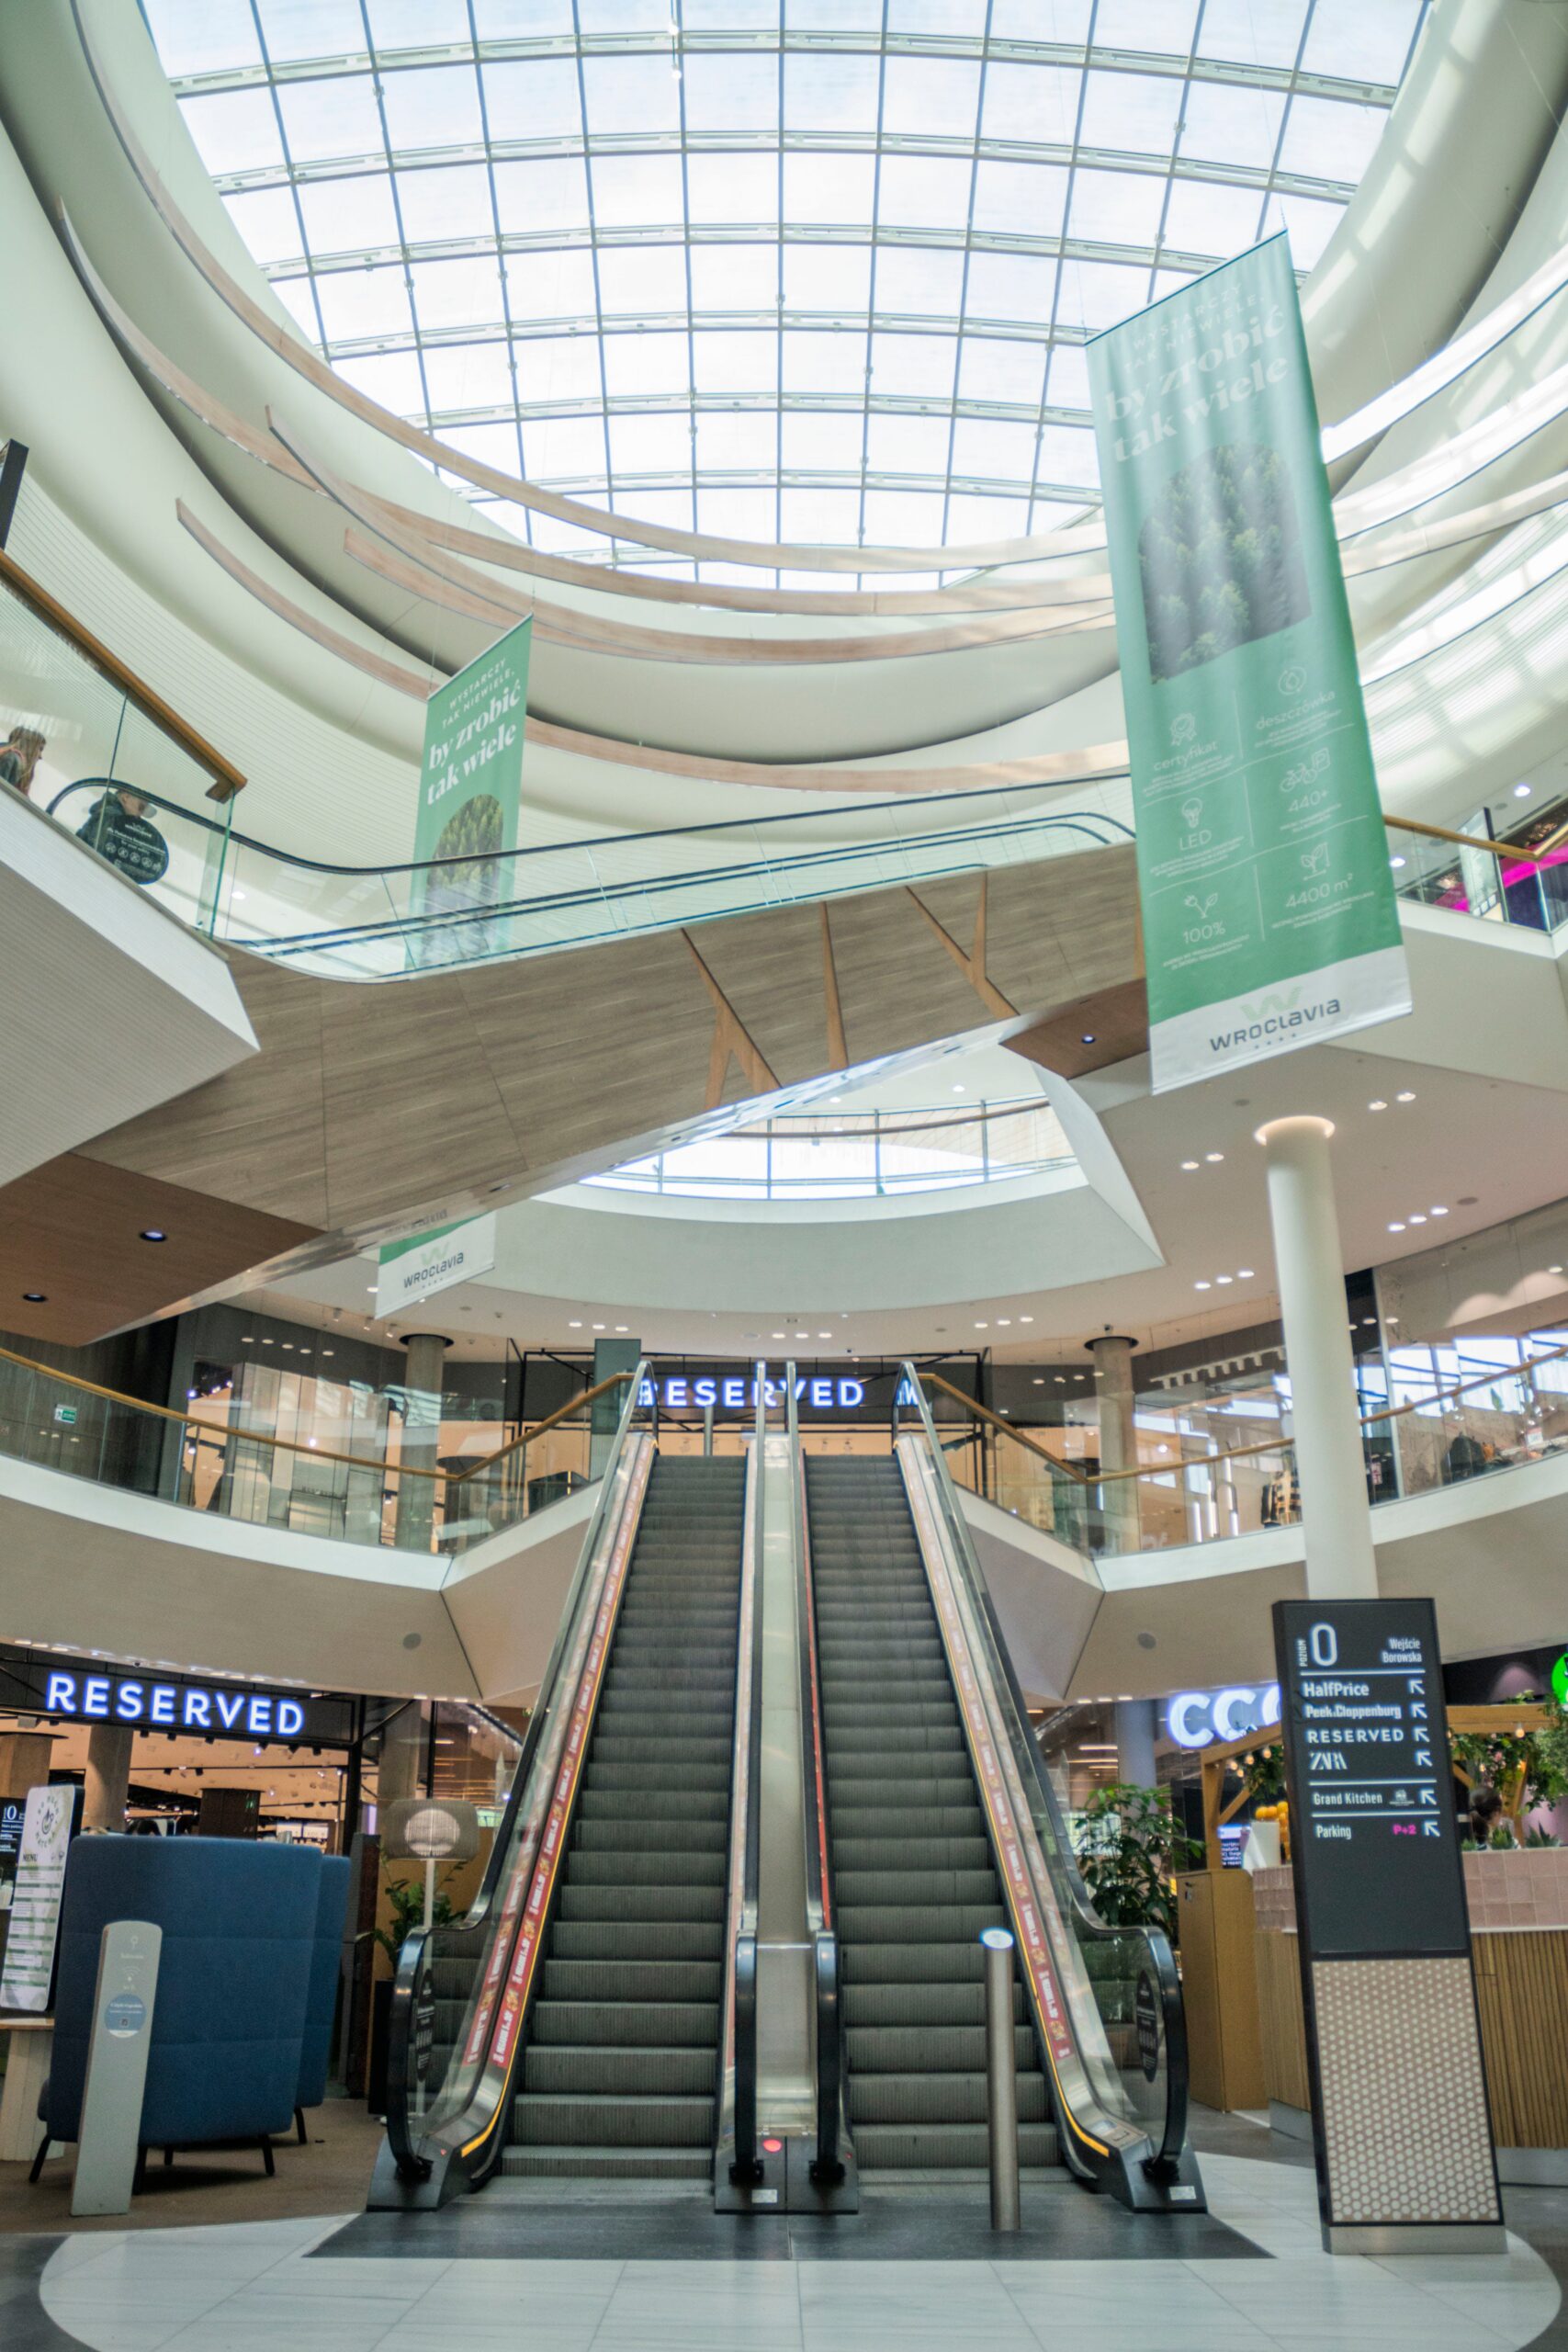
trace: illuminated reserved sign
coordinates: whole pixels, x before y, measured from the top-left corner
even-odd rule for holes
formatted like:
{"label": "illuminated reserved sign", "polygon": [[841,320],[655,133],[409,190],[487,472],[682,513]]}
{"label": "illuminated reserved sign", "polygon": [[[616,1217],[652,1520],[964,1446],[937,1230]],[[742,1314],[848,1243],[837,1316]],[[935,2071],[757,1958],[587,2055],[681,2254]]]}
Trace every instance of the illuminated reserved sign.
{"label": "illuminated reserved sign", "polygon": [[1216,1742],[1227,1742],[1280,1723],[1281,1708],[1280,1685],[1274,1683],[1265,1686],[1230,1686],[1212,1690],[1190,1690],[1174,1695],[1166,1704],[1166,1727],[1170,1739],[1184,1749],[1200,1749]]}
{"label": "illuminated reserved sign", "polygon": [[351,1707],[341,1700],[301,1695],[249,1684],[233,1684],[64,1657],[11,1652],[0,1661],[0,1704],[59,1721],[114,1724],[149,1732],[183,1733],[208,1737],[338,1745],[352,1736]]}
{"label": "illuminated reserved sign", "polygon": [[[784,1402],[786,1383],[784,1373],[772,1374],[765,1361],[746,1373],[645,1376],[639,1386],[638,1406],[676,1412],[714,1410],[724,1415],[755,1412],[760,1393],[770,1408]],[[864,1406],[869,1384],[865,1378],[844,1374],[797,1374],[793,1386],[796,1406],[810,1412],[854,1412]],[[916,1400],[908,1380],[898,1382],[897,1405],[913,1405]]]}
{"label": "illuminated reserved sign", "polygon": [[298,1738],[305,1725],[303,1702],[265,1693],[189,1683],[164,1682],[147,1677],[54,1669],[47,1674],[40,1713],[47,1716],[202,1732],[225,1732],[237,1736]]}

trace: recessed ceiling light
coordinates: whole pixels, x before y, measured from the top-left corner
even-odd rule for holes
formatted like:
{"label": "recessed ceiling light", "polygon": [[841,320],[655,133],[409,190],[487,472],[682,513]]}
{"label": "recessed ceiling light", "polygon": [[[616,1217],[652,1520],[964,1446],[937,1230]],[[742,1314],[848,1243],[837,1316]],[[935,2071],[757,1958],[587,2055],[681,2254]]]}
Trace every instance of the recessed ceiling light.
{"label": "recessed ceiling light", "polygon": [[167,1238],[165,1232],[157,1228],[146,1228],[141,1230],[140,1238],[150,1243],[162,1243]]}
{"label": "recessed ceiling light", "polygon": [[1237,1269],[1237,1279],[1249,1280],[1255,1278],[1254,1270],[1247,1268]]}
{"label": "recessed ceiling light", "polygon": [[1024,1315],[1018,1318],[1021,1324],[1032,1325],[1034,1319],[1032,1315]]}
{"label": "recessed ceiling light", "polygon": [[1406,1229],[1403,1221],[1391,1221],[1386,1227],[1390,1233],[1400,1233]]}
{"label": "recessed ceiling light", "polygon": [[1531,797],[1532,787],[1529,783],[1520,782],[1514,786],[1514,797],[1521,798]]}
{"label": "recessed ceiling light", "polygon": [[1549,1273],[1559,1275],[1562,1274],[1563,1269],[1561,1264],[1554,1264],[1547,1268]]}
{"label": "recessed ceiling light", "polygon": [[1216,1164],[1222,1162],[1224,1156],[1223,1152],[1217,1151],[1211,1151],[1204,1155],[1206,1161],[1211,1164]]}
{"label": "recessed ceiling light", "polygon": [[1399,855],[1392,855],[1389,860],[1390,869],[1396,870],[1403,869],[1406,864],[1405,857]]}
{"label": "recessed ceiling light", "polygon": [[966,1091],[964,1085],[960,1084],[954,1084],[951,1090],[956,1094],[962,1094]]}
{"label": "recessed ceiling light", "polygon": [[1406,1090],[1399,1092],[1396,1097],[1397,1102],[1401,1103],[1407,1103],[1415,1101],[1416,1097],[1413,1091]]}
{"label": "recessed ceiling light", "polygon": [[367,1285],[367,1295],[376,1295],[376,1285]]}
{"label": "recessed ceiling light", "polygon": [[1011,1318],[1001,1317],[1003,1318],[998,1318],[998,1328],[1010,1328]]}
{"label": "recessed ceiling light", "polygon": [[832,1336],[831,1331],[818,1331],[818,1336],[819,1340],[831,1340]]}
{"label": "recessed ceiling light", "polygon": [[1096,1042],[1096,1035],[1092,1033],[1081,1034],[1080,1042],[1084,1046],[1092,1046]]}
{"label": "recessed ceiling light", "polygon": [[771,1336],[773,1340],[781,1340],[784,1339],[786,1335],[784,1331],[773,1331]]}
{"label": "recessed ceiling light", "polygon": [[618,1326],[615,1328],[617,1334],[625,1335],[628,1333],[629,1327],[624,1326]]}
{"label": "recessed ceiling light", "polygon": [[1418,1212],[1410,1214],[1408,1223],[1414,1226],[1423,1224],[1427,1221],[1426,1215]]}
{"label": "recessed ceiling light", "polygon": [[334,1356],[335,1351],[330,1348],[323,1348],[321,1351],[324,1358],[330,1358]]}
{"label": "recessed ceiling light", "polygon": [[569,1329],[580,1329],[583,1328],[582,1322],[579,1319],[569,1322]]}
{"label": "recessed ceiling light", "polygon": [[1208,1291],[1212,1286],[1209,1281],[1203,1280],[1195,1281],[1193,1287],[1198,1291]]}
{"label": "recessed ceiling light", "polygon": [[1032,1382],[1032,1385],[1045,1385],[1043,1375],[1034,1377]]}
{"label": "recessed ceiling light", "polygon": [[1183,1160],[1180,1165],[1183,1172],[1194,1172],[1200,1168],[1200,1162],[1194,1159]]}
{"label": "recessed ceiling light", "polygon": [[1231,1284],[1233,1278],[1227,1274],[1222,1274],[1215,1279],[1220,1286],[1227,1286]]}
{"label": "recessed ceiling light", "polygon": [[1449,1213],[1448,1207],[1438,1204],[1432,1207],[1429,1214],[1434,1217],[1446,1216]]}
{"label": "recessed ceiling light", "polygon": [[1378,1098],[1369,1101],[1368,1107],[1370,1112],[1380,1112],[1388,1106],[1385,1099]]}
{"label": "recessed ceiling light", "polygon": [[597,1332],[604,1332],[606,1327],[602,1323],[594,1323],[592,1326],[593,1330]]}
{"label": "recessed ceiling light", "polygon": [[271,1346],[275,1344],[273,1339],[269,1337],[264,1337],[261,1343],[265,1346]]}
{"label": "recessed ceiling light", "polygon": [[24,1300],[28,1303],[47,1303],[47,1295],[39,1293],[29,1292],[23,1294]]}
{"label": "recessed ceiling light", "polygon": [[984,1321],[976,1321],[974,1328],[978,1330],[983,1330],[988,1329],[988,1323]]}

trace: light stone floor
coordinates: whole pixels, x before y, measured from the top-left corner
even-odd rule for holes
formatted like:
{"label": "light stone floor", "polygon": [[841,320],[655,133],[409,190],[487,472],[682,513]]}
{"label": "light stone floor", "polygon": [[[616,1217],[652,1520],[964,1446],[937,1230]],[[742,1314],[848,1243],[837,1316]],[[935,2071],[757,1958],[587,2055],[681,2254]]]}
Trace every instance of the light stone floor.
{"label": "light stone floor", "polygon": [[810,2261],[305,2258],[342,2224],[321,2219],[74,2236],[52,2254],[39,2286],[43,2311],[64,2334],[97,2352],[939,2352],[980,2346],[989,2352],[1482,2352],[1526,2346],[1553,2320],[1560,2294],[1548,2267],[1516,2236],[1499,2257],[1329,2258],[1321,2251],[1312,2171],[1233,2156],[1206,2155],[1201,2163],[1213,2212],[1260,2247],[1259,2259]]}

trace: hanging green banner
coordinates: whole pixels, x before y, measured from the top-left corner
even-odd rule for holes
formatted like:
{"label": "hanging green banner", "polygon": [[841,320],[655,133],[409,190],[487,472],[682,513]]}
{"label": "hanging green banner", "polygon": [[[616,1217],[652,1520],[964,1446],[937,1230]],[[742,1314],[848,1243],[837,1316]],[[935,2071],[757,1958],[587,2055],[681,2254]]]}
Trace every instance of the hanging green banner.
{"label": "hanging green banner", "polygon": [[1333,1037],[1410,1011],[1410,990],[1288,242],[1280,235],[1097,338],[1088,351],[1130,748],[1155,1091]]}
{"label": "hanging green banner", "polygon": [[518,625],[434,693],[428,702],[415,831],[414,857],[420,868],[412,892],[410,960],[416,967],[466,962],[502,954],[508,944],[506,920],[490,910],[513,896],[513,861],[502,854],[517,847],[532,620]]}

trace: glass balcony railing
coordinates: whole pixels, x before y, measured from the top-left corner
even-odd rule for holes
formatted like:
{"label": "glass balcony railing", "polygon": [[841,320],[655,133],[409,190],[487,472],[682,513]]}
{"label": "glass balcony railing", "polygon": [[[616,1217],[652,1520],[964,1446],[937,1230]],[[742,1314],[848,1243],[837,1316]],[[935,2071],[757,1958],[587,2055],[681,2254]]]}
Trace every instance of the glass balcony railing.
{"label": "glass balcony railing", "polygon": [[379,1427],[358,1427],[355,1450],[277,1433],[254,1409],[215,1419],[199,1398],[186,1413],[138,1401],[0,1350],[0,1453],[76,1479],[142,1493],[196,1511],[286,1532],[452,1557],[552,1506],[587,1483],[592,1439],[604,1413],[615,1408],[626,1374],[590,1388],[508,1442],[457,1468],[432,1465],[417,1439],[407,1448],[425,1458],[403,1459],[415,1418],[405,1411],[385,1414]]}
{"label": "glass balcony railing", "polygon": [[57,820],[96,846],[95,826],[107,825],[111,858],[128,802],[160,835],[167,854],[165,870],[147,881],[152,894],[194,929],[294,967],[346,980],[387,980],[448,965],[491,962],[759,910],[1039,859],[1066,838],[1094,847],[1132,837],[1121,822],[1094,811],[1040,811],[1036,787],[836,804],[801,815],[589,838],[424,865],[387,864],[363,868],[321,865],[267,847],[224,822],[148,792],[132,797],[96,775],[63,786],[47,805]]}
{"label": "glass balcony railing", "polygon": [[[1552,934],[1568,920],[1568,804],[1558,803],[1520,827],[1516,811],[1480,811],[1469,824],[1453,832],[1390,820],[1390,860],[1399,898],[1451,913]],[[1510,830],[1516,838],[1492,838],[1487,829],[1495,823]]]}
{"label": "glass balcony railing", "polygon": [[[1102,1472],[1098,1462],[1099,1432],[1092,1419],[1072,1427],[1023,1429],[973,1401],[937,1375],[924,1373],[952,1476],[969,1490],[1084,1553],[1120,1555],[1201,1544],[1293,1523],[1302,1516],[1286,1378],[1212,1406],[1139,1399],[1135,1418],[1137,1466]],[[1390,1351],[1391,1397],[1361,1414],[1368,1496],[1374,1505],[1411,1497],[1568,1452],[1568,1337],[1544,1331],[1532,1348],[1513,1340],[1483,1342],[1500,1360],[1448,1384],[1429,1349]]]}
{"label": "glass balcony railing", "polygon": [[780,1116],[629,1162],[584,1181],[593,1188],[640,1195],[782,1202],[886,1198],[1071,1171],[1077,1164],[1055,1112],[1039,1096],[980,1102],[964,1111],[941,1106],[825,1116],[821,1111]]}

